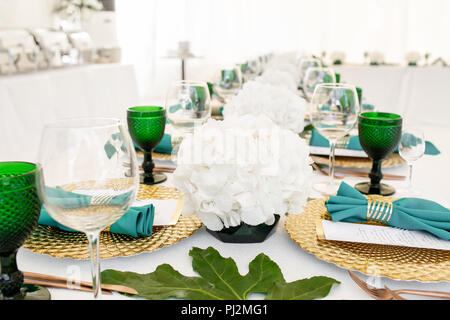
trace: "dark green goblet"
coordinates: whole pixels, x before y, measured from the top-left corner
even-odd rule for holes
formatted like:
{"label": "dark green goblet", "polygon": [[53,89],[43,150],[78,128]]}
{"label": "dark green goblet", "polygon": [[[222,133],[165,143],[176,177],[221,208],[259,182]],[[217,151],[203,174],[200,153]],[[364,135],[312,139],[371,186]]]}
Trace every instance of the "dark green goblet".
{"label": "dark green goblet", "polygon": [[395,150],[400,140],[402,131],[402,116],[393,113],[371,112],[367,112],[359,115],[358,120],[358,132],[360,144],[369,157],[372,159],[373,163],[372,169],[369,175],[370,182],[359,183],[354,187],[363,194],[379,194],[385,196],[391,195],[395,193],[395,189],[391,186],[381,183],[382,176],[381,167],[382,161]]}
{"label": "dark green goblet", "polygon": [[166,121],[166,111],[163,107],[155,106],[139,106],[135,107],[132,107],[127,110],[127,121],[130,134],[134,142],[144,153],[144,160],[142,166],[144,173],[142,183],[149,185],[157,184],[163,182],[168,178],[164,173],[153,173],[154,163],[152,159],[152,151],[161,140],[164,134]]}
{"label": "dark green goblet", "polygon": [[42,203],[39,196],[41,173],[39,166],[33,163],[21,162],[0,162],[0,290],[2,299],[6,300],[19,299],[35,300],[40,299],[50,299],[50,295],[47,289],[40,287],[23,285],[24,278],[22,272],[17,268],[16,255],[18,250],[29,236],[37,225]]}

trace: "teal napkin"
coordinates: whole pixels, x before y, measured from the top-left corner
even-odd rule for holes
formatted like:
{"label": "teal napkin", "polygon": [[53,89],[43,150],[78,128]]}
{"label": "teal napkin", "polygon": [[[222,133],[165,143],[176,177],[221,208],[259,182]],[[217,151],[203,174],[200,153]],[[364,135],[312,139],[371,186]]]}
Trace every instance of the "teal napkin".
{"label": "teal napkin", "polygon": [[[380,217],[379,221],[393,227],[410,230],[419,230],[426,231],[444,240],[450,240],[450,210],[432,201],[418,198],[403,198],[392,202],[392,211],[387,204],[379,211],[379,215],[375,209],[373,217]],[[367,221],[368,211],[368,200],[358,191],[344,182],[342,182],[336,196],[330,196],[325,203],[327,210],[333,221],[352,222],[363,222]],[[377,207],[373,202],[371,208]]]}
{"label": "teal napkin", "polygon": [[[169,154],[172,152],[171,135],[167,134],[164,134],[163,137],[159,143],[153,150],[154,152],[161,153],[165,153]],[[140,149],[133,141],[134,146],[136,150],[140,150]]]}
{"label": "teal napkin", "polygon": [[[152,234],[152,230],[154,217],[154,207],[151,203],[150,205],[139,207],[131,207],[121,218],[111,225],[109,230],[110,232],[129,235],[134,237],[143,236],[149,236]],[[46,188],[47,197],[56,205],[68,208],[76,208],[90,205],[91,196],[68,192],[58,187],[56,188]],[[38,223],[44,225],[56,227],[66,231],[76,232],[76,230],[71,229],[59,223],[52,218],[46,210],[44,206],[42,206]],[[120,205],[124,204],[124,200],[128,201],[129,193],[114,197],[111,201],[111,204]]]}
{"label": "teal napkin", "polygon": [[[311,133],[310,144],[312,146],[329,147],[329,141],[318,132],[314,128]],[[349,138],[349,142],[346,148],[352,150],[363,150],[360,144],[358,136],[353,136]],[[436,155],[440,154],[440,152],[435,145],[428,141],[425,141],[425,154],[430,155]],[[414,137],[413,137],[408,141],[412,141],[411,142],[413,146]],[[398,152],[398,147],[397,149],[393,152]]]}
{"label": "teal napkin", "polygon": [[171,135],[169,134],[164,134],[163,138],[161,140],[158,145],[157,145],[153,151],[159,153],[163,153],[170,154],[172,151]]}

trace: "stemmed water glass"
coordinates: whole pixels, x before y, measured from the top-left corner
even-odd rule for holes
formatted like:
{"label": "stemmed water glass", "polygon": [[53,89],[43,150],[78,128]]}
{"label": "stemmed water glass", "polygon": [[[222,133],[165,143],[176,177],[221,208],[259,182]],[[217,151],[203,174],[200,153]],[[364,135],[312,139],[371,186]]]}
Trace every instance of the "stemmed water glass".
{"label": "stemmed water glass", "polygon": [[304,58],[300,60],[298,64],[298,68],[300,75],[300,81],[299,86],[303,87],[303,81],[305,76],[308,69],[312,67],[321,67],[322,65],[320,60],[316,58]]}
{"label": "stemmed water glass", "polygon": [[402,189],[398,190],[400,193],[404,193],[410,196],[415,195],[419,195],[419,191],[413,187],[412,179],[413,163],[419,159],[424,155],[425,149],[425,140],[423,131],[417,128],[407,128],[402,130],[402,135],[398,147],[399,153],[402,158],[406,161],[409,167],[408,183],[407,187]]}
{"label": "stemmed water glass", "polygon": [[311,100],[312,96],[314,93],[315,88],[318,84],[325,83],[336,83],[335,75],[334,71],[330,68],[318,67],[310,67],[306,72],[305,76],[303,80],[303,90],[308,100]]}
{"label": "stemmed water glass", "polygon": [[45,126],[42,136],[38,159],[43,169],[43,187],[42,198],[45,209],[55,221],[71,229],[85,233],[88,239],[91,261],[91,267],[94,298],[101,298],[100,263],[100,253],[99,238],[100,232],[120,218],[129,208],[135,197],[139,182],[139,174],[135,150],[126,127],[120,120],[99,118],[61,120]]}
{"label": "stemmed water glass", "polygon": [[237,94],[242,87],[243,81],[242,73],[239,66],[234,66],[236,67],[226,68],[221,70],[220,74],[220,78],[218,82],[214,87],[218,94],[223,98],[224,98],[225,102],[229,100],[228,99]]}
{"label": "stemmed water glass", "polygon": [[152,185],[164,182],[168,177],[162,173],[154,173],[153,170],[155,166],[154,162],[152,159],[152,151],[158,144],[164,136],[166,121],[166,111],[164,107],[156,106],[135,106],[137,107],[132,107],[127,110],[127,120],[129,132],[133,141],[144,152],[144,159],[142,164],[142,168],[144,172],[142,184]]}
{"label": "stemmed water glass", "polygon": [[259,60],[260,59],[253,59],[247,61],[241,65],[241,71],[243,74],[246,81],[252,80],[253,79],[259,75],[262,71],[262,66]]}
{"label": "stemmed water glass", "polygon": [[322,135],[329,140],[330,147],[329,164],[329,179],[328,183],[320,183],[313,186],[316,190],[326,195],[332,195],[336,193],[339,185],[334,182],[334,162],[336,145],[338,140],[348,134],[355,125],[357,120],[360,109],[358,98],[355,86],[346,84],[325,83],[317,85],[312,96],[310,104],[310,116],[311,122],[315,129]]}
{"label": "stemmed water glass", "polygon": [[41,167],[35,164],[26,162],[0,162],[0,298],[7,300],[16,299],[36,300],[50,299],[50,294],[46,288],[35,286],[31,291],[29,287],[23,285],[23,273],[17,268],[16,255],[18,250],[29,236],[37,225],[41,208],[40,189],[41,191],[42,176]]}
{"label": "stemmed water glass", "polygon": [[211,99],[207,83],[199,81],[177,81],[172,84],[168,90],[165,105],[167,113],[168,122],[173,127],[172,140],[173,149],[172,154],[176,156],[180,144],[183,139],[194,132],[195,127],[203,125],[211,116]]}
{"label": "stemmed water glass", "polygon": [[382,161],[395,150],[400,140],[402,131],[402,116],[393,113],[377,112],[367,112],[359,115],[358,120],[358,135],[361,146],[366,153],[373,162],[371,171],[369,174],[370,181],[356,184],[355,188],[363,194],[377,194],[387,196],[394,194],[396,190],[391,186],[380,182],[383,176],[381,171]]}

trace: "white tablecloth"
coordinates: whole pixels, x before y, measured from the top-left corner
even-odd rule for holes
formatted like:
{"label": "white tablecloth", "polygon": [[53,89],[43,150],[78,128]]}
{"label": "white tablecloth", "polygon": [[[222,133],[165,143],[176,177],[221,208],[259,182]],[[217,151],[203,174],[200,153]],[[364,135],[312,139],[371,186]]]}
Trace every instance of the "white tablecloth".
{"label": "white tablecloth", "polygon": [[450,126],[450,109],[448,105],[450,90],[450,68],[434,66],[428,67],[384,66],[347,66],[334,66],[333,69],[340,74],[341,82],[351,83],[362,88],[364,102],[374,104],[378,111],[394,112],[401,114],[404,118],[406,124],[430,124],[444,126]]}
{"label": "white tablecloth", "polygon": [[106,64],[104,65],[91,65],[52,70],[26,74],[0,77],[0,134],[1,138],[0,161],[15,160],[34,161],[37,154],[42,129],[45,124],[61,118],[94,116],[105,117],[125,118],[127,107],[137,104],[139,100],[134,70],[133,66],[116,64]]}
{"label": "white tablecloth", "polygon": [[[203,227],[197,231],[190,237],[170,246],[152,252],[142,253],[134,256],[105,259],[101,261],[102,270],[111,269],[144,273],[153,272],[158,265],[165,263],[170,264],[181,273],[187,276],[195,276],[189,251],[193,247],[207,248],[209,246],[216,248],[223,257],[232,257],[236,262],[241,274],[246,274],[248,270],[248,264],[257,255],[262,252],[266,254],[279,265],[285,277],[288,282],[313,276],[325,275],[336,279],[342,283],[334,287],[325,299],[372,299],[353,282],[345,270],[331,263],[326,262],[303,250],[290,238],[285,229],[283,217],[279,222],[275,231],[265,242],[257,244],[233,244],[223,243],[211,236]],[[423,197],[437,202],[450,208],[449,192],[446,186],[450,178],[450,174],[447,168],[450,161],[450,145],[447,140],[448,129],[442,128],[424,127],[429,137],[441,150],[442,154],[435,156],[425,156],[416,163],[414,170],[414,182],[417,187],[422,190]],[[90,266],[88,260],[61,259],[35,253],[27,249],[20,248],[18,255],[18,267],[23,270],[68,277],[81,276],[81,280],[90,281]],[[395,289],[407,288],[450,292],[450,282],[424,283],[416,281],[402,281],[394,280],[384,277],[373,277],[370,282],[380,286],[386,285]],[[92,294],[70,290],[56,289],[50,289],[53,299],[92,299]],[[406,165],[383,170],[384,173],[407,175]],[[364,180],[359,178],[345,178],[346,182],[352,185]],[[106,299],[130,299],[116,293],[112,296],[102,296]],[[384,181],[398,188],[407,181]],[[325,176],[315,175],[314,180],[319,181],[326,180]],[[169,178],[165,185],[173,186],[170,174]],[[406,296],[413,299],[427,299],[422,297]],[[368,277],[357,272],[364,280]],[[313,193],[313,198],[321,195]]]}

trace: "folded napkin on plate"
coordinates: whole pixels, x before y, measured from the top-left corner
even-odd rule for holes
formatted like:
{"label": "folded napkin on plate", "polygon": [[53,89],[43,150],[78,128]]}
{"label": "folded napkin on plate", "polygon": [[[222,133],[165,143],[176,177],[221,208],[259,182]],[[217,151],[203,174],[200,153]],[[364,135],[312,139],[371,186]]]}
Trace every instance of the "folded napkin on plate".
{"label": "folded napkin on plate", "polygon": [[[329,141],[313,128],[309,144],[312,146],[329,147]],[[353,136],[348,140],[348,144],[344,147],[338,143],[338,148],[343,148],[353,150],[363,150],[359,141],[358,136]],[[437,155],[441,153],[430,141],[425,141],[425,154],[430,155]],[[414,137],[412,136],[409,142],[414,146],[415,142]],[[398,147],[397,149],[393,152],[398,152]]]}
{"label": "folded napkin on plate", "polygon": [[[149,236],[152,234],[152,230],[154,217],[154,206],[152,204],[140,207],[132,207],[118,220],[110,226],[109,231],[113,233],[126,234],[134,237],[143,236]],[[46,196],[56,205],[68,208],[77,208],[91,205],[92,196],[70,192],[58,187],[56,188],[46,188]],[[42,206],[38,223],[44,225],[56,227],[66,231],[77,231],[60,224],[52,218],[43,206]],[[122,194],[111,199],[110,204],[120,205],[124,203],[124,200],[128,201],[129,194]]]}
{"label": "folded napkin on plate", "polygon": [[158,145],[157,145],[153,151],[159,153],[165,153],[170,154],[172,151],[171,135],[169,134],[164,134],[163,138],[161,140]]}
{"label": "folded napkin on plate", "polygon": [[369,200],[358,191],[344,182],[342,182],[336,196],[330,196],[325,203],[327,210],[333,221],[352,222],[356,222],[377,221],[393,227],[410,230],[421,230],[426,231],[444,240],[450,240],[450,210],[432,201],[418,198],[404,198],[396,200],[391,203],[371,200]]}

